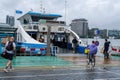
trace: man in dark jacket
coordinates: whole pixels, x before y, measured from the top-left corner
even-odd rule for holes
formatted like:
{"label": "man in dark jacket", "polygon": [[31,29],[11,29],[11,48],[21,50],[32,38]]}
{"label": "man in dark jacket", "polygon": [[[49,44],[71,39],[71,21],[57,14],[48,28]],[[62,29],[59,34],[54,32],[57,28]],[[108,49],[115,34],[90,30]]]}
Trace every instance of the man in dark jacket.
{"label": "man in dark jacket", "polygon": [[78,52],[76,51],[78,43],[77,39],[76,38],[75,36],[73,40],[72,40],[74,53]]}
{"label": "man in dark jacket", "polygon": [[108,52],[110,43],[111,42],[107,41],[107,39],[105,39],[104,48],[104,58],[110,59],[109,58],[109,53]]}

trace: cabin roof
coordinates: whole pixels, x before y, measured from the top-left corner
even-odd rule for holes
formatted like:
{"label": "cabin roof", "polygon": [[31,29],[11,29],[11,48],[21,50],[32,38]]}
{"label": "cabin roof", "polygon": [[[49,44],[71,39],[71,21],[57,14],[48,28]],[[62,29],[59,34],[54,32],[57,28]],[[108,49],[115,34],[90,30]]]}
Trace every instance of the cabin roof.
{"label": "cabin roof", "polygon": [[37,12],[30,12],[32,11],[28,12],[19,18],[18,19],[18,20],[26,15],[34,16],[44,18],[42,17],[49,18],[53,18],[51,19],[62,17],[62,15],[58,14],[49,14]]}

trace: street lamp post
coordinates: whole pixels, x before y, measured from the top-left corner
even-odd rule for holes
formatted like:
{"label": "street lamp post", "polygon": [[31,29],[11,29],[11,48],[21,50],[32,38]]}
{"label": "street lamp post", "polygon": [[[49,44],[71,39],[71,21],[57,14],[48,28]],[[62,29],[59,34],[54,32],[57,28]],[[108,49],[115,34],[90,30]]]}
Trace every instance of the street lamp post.
{"label": "street lamp post", "polygon": [[46,53],[47,56],[51,55],[50,52],[50,42],[51,44],[50,38],[51,30],[51,26],[49,25],[47,25],[48,29],[47,34],[47,55]]}

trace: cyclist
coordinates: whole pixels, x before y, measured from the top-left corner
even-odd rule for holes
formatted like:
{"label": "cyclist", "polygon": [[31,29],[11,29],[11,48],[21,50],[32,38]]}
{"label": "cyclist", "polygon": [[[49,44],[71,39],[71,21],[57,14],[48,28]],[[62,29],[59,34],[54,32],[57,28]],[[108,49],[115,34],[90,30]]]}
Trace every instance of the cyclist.
{"label": "cyclist", "polygon": [[89,59],[88,65],[91,63],[93,63],[93,68],[95,65],[95,57],[97,53],[97,47],[99,44],[99,42],[97,41],[92,41],[92,44],[87,47],[91,50],[90,51],[88,55],[88,59]]}

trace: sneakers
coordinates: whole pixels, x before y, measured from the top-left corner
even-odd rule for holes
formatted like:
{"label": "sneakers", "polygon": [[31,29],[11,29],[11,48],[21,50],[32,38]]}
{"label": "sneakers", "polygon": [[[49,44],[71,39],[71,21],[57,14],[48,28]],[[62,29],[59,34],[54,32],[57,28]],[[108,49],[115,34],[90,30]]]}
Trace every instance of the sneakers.
{"label": "sneakers", "polygon": [[14,70],[14,68],[10,68],[12,69],[7,70],[9,69],[4,69],[3,68],[4,72],[9,72],[10,70],[10,72]]}
{"label": "sneakers", "polygon": [[6,69],[2,69],[5,71],[3,72],[8,72],[8,70]]}
{"label": "sneakers", "polygon": [[10,68],[9,71],[13,71],[14,69],[15,68]]}

